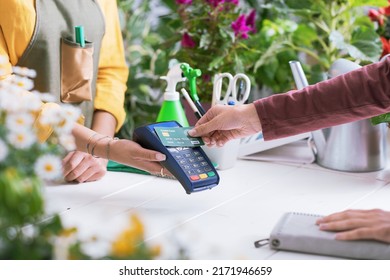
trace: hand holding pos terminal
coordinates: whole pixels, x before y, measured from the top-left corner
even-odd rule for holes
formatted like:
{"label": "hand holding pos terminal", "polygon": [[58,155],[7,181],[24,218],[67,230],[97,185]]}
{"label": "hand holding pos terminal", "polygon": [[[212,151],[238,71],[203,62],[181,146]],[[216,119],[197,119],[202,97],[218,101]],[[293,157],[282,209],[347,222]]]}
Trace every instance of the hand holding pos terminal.
{"label": "hand holding pos terminal", "polygon": [[[193,147],[186,147],[182,145],[168,144],[160,139],[156,131],[160,131],[170,139],[174,139],[177,144],[181,141],[176,138],[169,138],[169,130],[173,131],[177,128],[181,128],[181,125],[175,121],[169,121],[165,122],[160,122],[136,128],[134,132],[133,140],[145,148],[155,150],[165,154],[166,156],[166,160],[160,163],[174,175],[184,188],[187,194],[213,188],[219,184],[219,176],[206,154],[199,146]],[[190,139],[184,139],[185,142]]]}

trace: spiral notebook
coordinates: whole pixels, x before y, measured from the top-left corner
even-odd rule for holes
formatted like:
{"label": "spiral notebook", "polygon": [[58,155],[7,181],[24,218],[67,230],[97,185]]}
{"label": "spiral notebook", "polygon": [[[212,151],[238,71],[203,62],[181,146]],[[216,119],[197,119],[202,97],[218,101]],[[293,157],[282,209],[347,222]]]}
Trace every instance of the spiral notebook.
{"label": "spiral notebook", "polygon": [[354,259],[381,259],[386,260],[390,259],[390,245],[385,243],[374,241],[365,240],[359,241],[345,241],[335,240],[335,232],[320,231],[315,221],[322,216],[318,215],[290,212],[284,214],[280,219],[272,231],[270,236],[269,243],[271,248],[277,250],[284,250],[323,255],[333,256]]}

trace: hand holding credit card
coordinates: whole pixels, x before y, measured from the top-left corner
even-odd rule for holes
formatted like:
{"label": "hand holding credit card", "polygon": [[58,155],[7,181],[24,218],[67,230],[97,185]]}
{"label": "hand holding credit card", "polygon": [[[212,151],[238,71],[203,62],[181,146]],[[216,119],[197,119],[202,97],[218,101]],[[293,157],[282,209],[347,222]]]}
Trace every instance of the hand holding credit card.
{"label": "hand holding credit card", "polygon": [[198,147],[204,145],[203,139],[195,137],[188,136],[188,131],[193,128],[189,127],[155,127],[154,129],[163,145],[167,147]]}

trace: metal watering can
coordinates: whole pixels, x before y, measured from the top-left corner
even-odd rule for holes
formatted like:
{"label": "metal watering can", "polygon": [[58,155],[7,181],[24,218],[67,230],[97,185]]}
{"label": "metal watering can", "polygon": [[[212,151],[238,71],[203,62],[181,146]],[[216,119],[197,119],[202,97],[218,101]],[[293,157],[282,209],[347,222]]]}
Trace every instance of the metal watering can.
{"label": "metal watering can", "polygon": [[[350,172],[368,172],[381,170],[386,167],[387,144],[386,137],[387,125],[383,123],[373,126],[369,119],[357,121],[311,132],[315,147],[316,161],[320,166],[331,169]],[[332,65],[329,71],[329,79],[359,68],[362,66],[345,59],[338,59]],[[307,81],[299,61],[291,61],[290,64],[297,88],[300,89],[308,85]]]}

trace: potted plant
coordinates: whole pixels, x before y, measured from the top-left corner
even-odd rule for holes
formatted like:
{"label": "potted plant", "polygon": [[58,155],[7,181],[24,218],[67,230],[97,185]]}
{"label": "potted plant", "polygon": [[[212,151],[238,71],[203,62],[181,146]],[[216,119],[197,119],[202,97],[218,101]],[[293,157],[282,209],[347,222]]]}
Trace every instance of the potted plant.
{"label": "potted plant", "polygon": [[[279,0],[275,1],[265,1],[264,8],[268,9],[270,20],[265,20],[264,28],[275,29],[280,25],[280,18],[288,19],[292,28],[281,34],[276,34],[272,39],[272,46],[278,46],[278,50],[283,50],[288,49],[304,55],[303,61],[306,72],[310,73],[309,78],[311,83],[315,83],[324,79],[324,73],[327,72],[331,64],[338,58],[346,58],[362,64],[372,63],[378,61],[381,50],[381,43],[377,34],[376,34],[374,25],[365,14],[362,7],[368,5],[378,5],[385,2],[384,0],[376,1],[342,0],[344,1],[333,0],[329,1],[308,0],[302,1]],[[267,59],[263,58],[257,62],[256,67],[263,66]]]}

